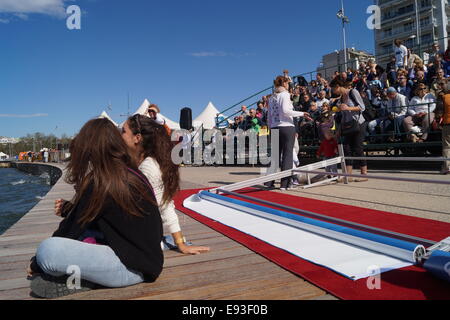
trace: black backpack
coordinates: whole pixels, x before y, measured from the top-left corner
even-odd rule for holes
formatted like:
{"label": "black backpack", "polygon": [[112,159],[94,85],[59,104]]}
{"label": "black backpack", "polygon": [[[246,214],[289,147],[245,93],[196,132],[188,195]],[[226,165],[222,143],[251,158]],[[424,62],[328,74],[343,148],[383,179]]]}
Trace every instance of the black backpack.
{"label": "black backpack", "polygon": [[[375,120],[377,117],[377,112],[373,107],[369,105],[365,105],[365,110],[362,114],[365,120],[368,122]],[[353,90],[350,90],[349,97],[355,106],[358,106],[359,104],[354,96]]]}
{"label": "black backpack", "polygon": [[308,86],[308,82],[306,80],[303,76],[297,76],[296,79],[297,77],[297,81],[300,86],[306,87]]}

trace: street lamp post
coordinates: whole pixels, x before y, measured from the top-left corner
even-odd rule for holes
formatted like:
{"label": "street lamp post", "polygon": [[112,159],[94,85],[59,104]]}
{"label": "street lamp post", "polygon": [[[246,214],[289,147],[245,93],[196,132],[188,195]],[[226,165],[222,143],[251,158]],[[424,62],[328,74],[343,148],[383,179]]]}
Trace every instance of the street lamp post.
{"label": "street lamp post", "polygon": [[420,35],[421,37],[420,30],[420,26],[419,11],[418,2],[419,1],[415,0],[415,7],[416,25],[416,39],[418,47],[418,53],[420,57],[422,57],[421,48],[421,42]]}
{"label": "street lamp post", "polygon": [[342,22],[343,34],[343,41],[344,59],[345,71],[347,70],[348,66],[348,57],[347,50],[346,35],[345,24],[350,22],[349,18],[346,16],[345,15],[344,4],[343,0],[341,0],[341,9],[338,11],[337,16]]}

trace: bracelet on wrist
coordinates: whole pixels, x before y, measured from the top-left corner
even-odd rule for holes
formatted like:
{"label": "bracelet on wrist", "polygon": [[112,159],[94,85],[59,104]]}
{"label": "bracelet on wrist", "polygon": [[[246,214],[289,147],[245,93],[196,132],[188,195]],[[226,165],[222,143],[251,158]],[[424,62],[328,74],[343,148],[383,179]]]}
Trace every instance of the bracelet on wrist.
{"label": "bracelet on wrist", "polygon": [[183,245],[187,242],[186,241],[185,237],[182,237],[182,238],[175,241],[175,243],[177,246],[182,245]]}

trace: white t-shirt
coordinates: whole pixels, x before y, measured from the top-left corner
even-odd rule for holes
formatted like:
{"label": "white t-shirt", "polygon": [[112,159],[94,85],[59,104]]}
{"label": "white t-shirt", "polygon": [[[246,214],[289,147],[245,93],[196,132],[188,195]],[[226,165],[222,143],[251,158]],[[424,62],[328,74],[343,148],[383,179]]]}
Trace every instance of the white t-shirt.
{"label": "white t-shirt", "polygon": [[301,112],[295,111],[290,96],[289,92],[283,87],[279,87],[269,100],[269,112],[268,110],[269,125],[271,129],[279,127],[295,127],[294,122],[294,117],[303,117],[305,113]]}
{"label": "white t-shirt", "polygon": [[163,224],[167,229],[169,233],[175,233],[181,231],[180,227],[178,217],[175,210],[175,206],[173,200],[168,203],[164,204],[161,203],[164,192],[164,183],[162,179],[162,174],[158,162],[154,158],[148,157],[139,165],[139,170],[146,176],[150,183],[153,189],[159,208]]}
{"label": "white t-shirt", "polygon": [[403,67],[404,65],[405,57],[407,56],[408,52],[407,48],[403,45],[400,45],[400,47],[394,46],[396,59],[396,66],[399,67]]}
{"label": "white t-shirt", "polygon": [[329,105],[330,101],[328,99],[324,98],[320,100],[317,100],[316,103],[318,108],[322,108],[322,107],[324,103],[328,103]]}
{"label": "white t-shirt", "polygon": [[416,96],[411,99],[408,110],[408,115],[412,116],[419,113],[426,113],[426,114],[434,112],[436,105],[435,103],[436,99],[434,95],[430,93],[428,93],[422,98]]}

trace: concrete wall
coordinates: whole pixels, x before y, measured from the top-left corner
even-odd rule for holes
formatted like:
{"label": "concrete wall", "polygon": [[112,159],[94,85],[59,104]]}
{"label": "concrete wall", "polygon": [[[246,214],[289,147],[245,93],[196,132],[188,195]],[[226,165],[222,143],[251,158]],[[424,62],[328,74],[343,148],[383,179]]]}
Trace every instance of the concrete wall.
{"label": "concrete wall", "polygon": [[50,184],[53,185],[57,182],[62,175],[62,171],[61,169],[54,166],[45,164],[37,163],[30,163],[12,162],[11,167],[26,173],[38,176],[42,175],[44,173],[48,173],[50,177]]}

